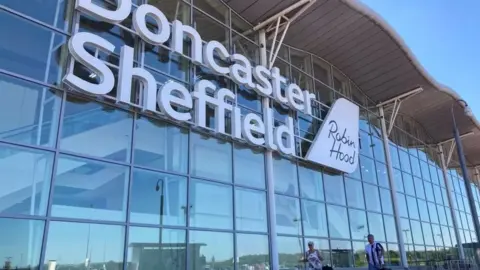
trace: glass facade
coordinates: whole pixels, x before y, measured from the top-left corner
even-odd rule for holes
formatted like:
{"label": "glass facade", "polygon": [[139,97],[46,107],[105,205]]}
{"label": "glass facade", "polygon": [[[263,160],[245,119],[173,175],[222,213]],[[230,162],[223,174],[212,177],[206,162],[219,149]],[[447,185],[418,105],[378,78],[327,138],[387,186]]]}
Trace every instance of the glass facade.
{"label": "glass facade", "polygon": [[[279,263],[282,269],[298,269],[307,241],[313,241],[328,263],[335,267],[367,267],[363,252],[367,233],[371,233],[387,248],[386,261],[391,266],[402,265],[395,215],[399,216],[409,265],[424,265],[430,260],[440,260],[449,256],[458,257],[457,241],[438,152],[427,145],[428,138],[419,127],[400,117],[393,130],[389,144],[399,213],[394,212],[391,189],[378,113],[368,109],[372,103],[347,76],[317,56],[282,44],[276,63],[287,80],[315,93],[317,101],[313,105],[314,116],[294,112],[273,100],[268,104],[274,111],[275,124],[279,126],[288,114],[295,119],[295,139],[297,156],[304,156],[333,101],[341,97],[348,98],[360,106],[360,161],[356,173],[343,174],[296,159],[273,154],[274,201],[269,201],[264,148],[256,148],[185,125],[177,124],[138,109],[115,103],[115,89],[105,97],[90,97],[68,90],[60,81],[70,67],[75,74],[91,82],[99,80],[68,55],[67,41],[75,32],[86,31],[99,35],[115,45],[117,50],[112,54],[90,50],[118,76],[120,46],[126,44],[136,49],[135,63],[152,73],[160,86],[168,80],[174,80],[193,90],[192,84],[203,78],[236,93],[235,105],[241,108],[242,114],[256,113],[262,116],[262,101],[253,91],[236,85],[230,78],[213,74],[206,66],[192,64],[187,41],[184,55],[171,53],[169,45],[154,47],[145,43],[132,31],[131,18],[114,25],[98,21],[74,10],[74,0],[32,1],[27,5],[15,0],[0,0],[0,36],[9,38],[0,40],[0,169],[0,235],[5,241],[0,246],[0,256],[11,269],[160,269],[164,270],[243,269],[263,269],[271,264],[272,238],[276,239]],[[205,41],[218,40],[232,53],[242,53],[253,63],[259,63],[260,46],[255,34],[245,36],[240,34],[251,26],[222,2],[202,0],[176,1],[136,0],[133,8],[147,2],[161,9],[170,21],[177,19],[196,28]],[[448,172],[462,243],[477,242],[462,176],[453,169]],[[216,122],[213,108],[207,108],[207,124],[213,130]],[[134,83],[132,103],[138,103],[139,85]],[[479,189],[472,183],[478,209],[480,205]],[[114,1],[96,1],[108,8],[114,8]],[[274,221],[269,214],[274,203],[276,211]],[[270,223],[275,225],[277,235],[270,234]]]}

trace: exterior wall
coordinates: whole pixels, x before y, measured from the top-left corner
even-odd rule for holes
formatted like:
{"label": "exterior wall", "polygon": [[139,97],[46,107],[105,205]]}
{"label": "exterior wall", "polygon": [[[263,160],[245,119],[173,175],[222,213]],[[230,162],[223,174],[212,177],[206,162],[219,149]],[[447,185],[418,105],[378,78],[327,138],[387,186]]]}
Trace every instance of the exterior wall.
{"label": "exterior wall", "polygon": [[[314,241],[328,262],[337,268],[366,267],[363,252],[366,234],[371,233],[387,248],[386,263],[395,266],[401,263],[385,155],[376,112],[367,110],[370,102],[348,78],[320,58],[282,45],[276,65],[288,80],[314,92],[319,102],[314,104],[316,117],[295,114],[272,101],[275,120],[280,123],[288,113],[296,119],[297,155],[305,154],[331,103],[339,97],[347,97],[361,106],[360,133],[361,140],[360,165],[355,173],[344,175],[274,154],[273,167],[275,202],[268,202],[264,150],[251,148],[244,144],[202,133],[193,128],[174,124],[117,104],[110,97],[96,98],[77,95],[62,88],[61,81],[68,63],[66,42],[73,31],[89,31],[100,35],[116,45],[116,55],[98,54],[114,71],[118,70],[118,50],[124,43],[136,48],[138,64],[150,70],[160,84],[173,79],[190,87],[198,79],[208,79],[220,86],[234,90],[237,96],[236,104],[245,112],[261,113],[261,100],[253,92],[235,85],[229,78],[213,75],[205,67],[192,65],[188,56],[170,54],[168,47],[150,48],[127,29],[132,25],[108,25],[73,12],[72,0],[33,1],[29,6],[13,0],[0,1],[0,34],[4,37],[0,41],[0,171],[0,236],[4,244],[0,244],[0,258],[5,258],[13,268],[51,267],[75,269],[85,268],[122,269],[207,269],[248,269],[253,265],[270,265],[271,238],[277,239],[280,266],[284,269],[296,269],[308,241]],[[438,156],[435,150],[425,146],[427,138],[418,127],[412,127],[417,139],[410,137],[399,126],[394,128],[390,147],[398,200],[409,265],[423,266],[430,259],[443,259],[448,255],[457,256],[455,235]],[[256,36],[243,37],[240,33],[249,25],[220,3],[212,10],[212,1],[161,2],[157,4],[170,20],[177,19],[196,28],[205,40],[220,40],[233,52],[242,53],[255,63],[259,61],[259,46]],[[453,207],[461,223],[462,242],[476,241],[460,177],[452,171],[450,176],[457,204]],[[75,74],[94,80],[82,66],[75,65]],[[276,220],[269,220],[270,203],[276,203]],[[214,112],[210,110],[207,117],[210,128],[214,125]],[[277,235],[269,234],[269,222],[275,222]],[[480,199],[475,187],[478,208]]]}

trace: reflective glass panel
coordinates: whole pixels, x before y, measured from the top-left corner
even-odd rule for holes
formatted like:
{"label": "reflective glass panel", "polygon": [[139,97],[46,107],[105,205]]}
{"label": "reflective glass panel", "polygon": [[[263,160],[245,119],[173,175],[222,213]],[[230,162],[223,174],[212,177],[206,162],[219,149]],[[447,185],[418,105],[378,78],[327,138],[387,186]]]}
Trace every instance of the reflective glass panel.
{"label": "reflective glass panel", "polygon": [[65,268],[75,266],[82,269],[89,268],[112,270],[119,270],[123,269],[124,241],[124,227],[115,225],[90,224],[86,223],[56,222],[51,222],[49,226],[48,237],[46,245],[46,251],[44,264],[47,267]]}
{"label": "reflective glass panel", "polygon": [[0,221],[0,235],[2,242],[0,245],[0,254],[9,264],[4,263],[2,269],[18,269],[31,270],[39,268],[40,254],[44,232],[44,222],[35,220],[7,219],[2,218]]}
{"label": "reflective glass panel", "polygon": [[328,220],[327,221],[329,226],[330,238],[339,238],[350,239],[349,229],[349,225],[347,213],[347,208],[341,207],[339,206],[327,205]]}
{"label": "reflective glass panel", "polygon": [[289,160],[281,158],[281,157],[274,155],[273,162],[273,166],[275,181],[275,191],[282,194],[294,196],[294,195],[298,195],[298,188],[297,169],[295,163]]}
{"label": "reflective glass panel", "polygon": [[0,199],[0,213],[10,215],[20,214],[25,215],[45,215],[47,209],[51,178],[52,174],[54,153],[43,151],[11,146],[4,144],[0,144],[0,184],[1,188]]}
{"label": "reflective glass panel", "polygon": [[380,188],[380,193],[382,208],[383,213],[392,214],[393,214],[393,208],[391,194],[390,190]]}
{"label": "reflective glass panel", "polygon": [[229,269],[233,269],[234,265],[234,252],[233,235],[230,233],[204,231],[189,231],[189,242],[188,244],[190,248],[196,252],[190,255],[189,262],[189,269],[194,270],[201,270],[208,269],[208,267],[213,270]]}
{"label": "reflective glass panel", "polygon": [[362,180],[373,184],[377,184],[376,168],[373,160],[362,156],[360,156],[361,160],[362,176]]}
{"label": "reflective glass panel", "polygon": [[186,233],[184,230],[179,230],[155,228],[134,227],[130,227],[129,231],[127,265],[127,269],[131,270],[135,269],[156,270],[178,270],[185,269],[186,265],[186,247],[185,249]]}
{"label": "reflective glass panel", "polygon": [[350,225],[351,232],[352,236],[352,239],[363,240],[365,240],[367,235],[368,235],[368,230],[366,214],[364,211],[359,210],[349,209]]}
{"label": "reflective glass panel", "polygon": [[354,257],[355,263],[355,267],[360,268],[365,267],[367,266],[367,262],[365,256],[365,243],[363,242],[354,242],[352,243],[353,247]]}
{"label": "reflective glass panel", "polygon": [[230,186],[198,180],[194,180],[190,182],[190,195],[189,199],[190,209],[190,226],[195,227],[215,228],[222,229],[231,229],[233,224],[232,187]]}
{"label": "reflective glass panel", "polygon": [[397,193],[398,207],[399,212],[399,216],[404,217],[408,217],[408,213],[406,199],[405,195],[400,193]]}
{"label": "reflective glass panel", "polygon": [[407,196],[406,199],[407,199],[407,203],[408,207],[409,217],[415,219],[420,219],[419,214],[417,206],[417,200],[413,197]]}
{"label": "reflective glass panel", "polygon": [[430,202],[428,202],[428,209],[430,216],[431,222],[435,223],[439,223],[439,220],[436,205]]}
{"label": "reflective glass panel", "polygon": [[397,231],[394,218],[393,216],[384,215],[383,217],[384,219],[385,229],[387,233],[386,232],[387,241],[390,242],[397,242]]}
{"label": "reflective glass panel", "polygon": [[303,265],[300,260],[303,256],[305,249],[303,243],[302,238],[296,237],[292,237],[278,236],[277,239],[278,251],[279,265],[286,269],[302,269]]}
{"label": "reflective glass panel", "polygon": [[190,169],[191,174],[197,177],[208,178],[228,182],[232,182],[232,147],[230,143],[201,135],[196,133],[190,133],[191,144],[190,159],[191,168]]}
{"label": "reflective glass panel", "polygon": [[3,97],[0,101],[0,139],[7,141],[24,144],[48,146],[55,146],[58,123],[61,99],[60,94],[51,89],[44,87],[8,76],[0,74],[0,93]]}
{"label": "reflective glass panel", "polygon": [[390,186],[388,177],[387,168],[385,164],[384,163],[376,162],[376,167],[378,184],[383,187],[389,188]]}
{"label": "reflective glass panel", "polygon": [[375,239],[375,241],[384,242],[385,240],[385,233],[383,220],[381,214],[369,213],[367,213],[369,228],[370,233],[374,235]]}
{"label": "reflective glass panel", "polygon": [[404,192],[404,189],[402,175],[401,171],[396,169],[393,169],[394,178],[396,189],[399,192]]}
{"label": "reflective glass panel", "polygon": [[235,203],[236,225],[236,230],[247,231],[252,231],[267,232],[267,208],[266,195],[264,191],[251,190],[240,188],[236,188],[235,193]]}
{"label": "reflective glass panel", "polygon": [[269,244],[267,235],[243,234],[236,233],[236,244],[237,262],[239,266],[244,267],[256,267],[261,269],[265,269],[269,264]]}
{"label": "reflective glass panel", "polygon": [[353,267],[353,251],[351,246],[351,242],[347,241],[333,240],[331,240],[332,264],[336,267]]}
{"label": "reflective glass panel", "polygon": [[427,204],[424,200],[418,199],[417,201],[419,209],[420,219],[423,221],[430,221],[429,219],[429,215],[428,211]]}
{"label": "reflective glass panel", "polygon": [[164,171],[169,171],[183,173],[187,173],[188,155],[188,131],[174,126],[161,121],[145,117],[140,117],[136,122],[135,138],[134,143],[134,164]]}
{"label": "reflective glass panel", "polygon": [[432,233],[432,231],[430,223],[422,222],[422,227],[423,231],[424,239],[426,245],[434,245],[434,241]]}
{"label": "reflective glass panel", "polygon": [[64,155],[60,155],[56,171],[51,212],[52,216],[97,220],[126,221],[126,212],[129,172],[128,166],[123,166]]}
{"label": "reflective glass panel", "polygon": [[419,178],[415,177],[414,176],[414,181],[416,193],[417,198],[425,199],[425,193],[423,185],[423,180]]}
{"label": "reflective glass panel", "polygon": [[325,171],[324,176],[325,194],[327,203],[328,202],[344,205],[346,204],[344,185],[344,181],[342,175],[333,175],[326,172]]}
{"label": "reflective glass panel", "polygon": [[379,191],[377,186],[370,185],[368,184],[364,184],[364,189],[366,206],[367,210],[379,212],[381,212],[381,207]]}
{"label": "reflective glass panel", "polygon": [[301,235],[301,220],[299,200],[296,198],[286,197],[288,196],[275,195],[276,213],[276,221],[277,233],[282,234],[288,234]]}
{"label": "reflective glass panel", "polygon": [[130,221],[136,223],[142,223],[162,225],[172,225],[185,226],[186,222],[186,217],[187,179],[184,177],[135,169],[133,173],[130,198]]}
{"label": "reflective glass panel", "polygon": [[413,242],[417,244],[423,244],[424,242],[421,225],[422,224],[418,221],[411,220],[410,223],[411,223],[411,227]]}
{"label": "reflective glass panel", "polygon": [[298,168],[300,188],[302,197],[310,199],[324,201],[324,193],[323,184],[322,173],[319,168],[317,171],[315,168],[311,168],[303,166],[299,166]]}
{"label": "reflective glass panel", "polygon": [[305,236],[328,237],[328,231],[327,226],[325,204],[306,200],[302,200],[302,218],[304,233]]}
{"label": "reflective glass panel", "polygon": [[346,193],[348,205],[350,207],[360,208],[364,209],[365,207],[364,196],[362,184],[360,181],[353,180],[348,178],[345,178]]}
{"label": "reflective glass panel", "polygon": [[405,190],[405,193],[409,195],[415,196],[415,191],[413,179],[412,175],[404,173],[402,173]]}
{"label": "reflective glass panel", "polygon": [[[65,107],[60,145],[61,149],[67,151],[124,162],[130,160],[131,135],[132,131],[133,121],[131,114],[122,110],[98,103],[84,100],[71,95],[67,95],[67,100]],[[99,140],[100,137],[103,143],[92,143]]]}
{"label": "reflective glass panel", "polygon": [[238,184],[260,188],[265,189],[265,175],[264,154],[263,152],[252,150],[248,148],[238,145],[234,145],[234,179],[235,183]]}

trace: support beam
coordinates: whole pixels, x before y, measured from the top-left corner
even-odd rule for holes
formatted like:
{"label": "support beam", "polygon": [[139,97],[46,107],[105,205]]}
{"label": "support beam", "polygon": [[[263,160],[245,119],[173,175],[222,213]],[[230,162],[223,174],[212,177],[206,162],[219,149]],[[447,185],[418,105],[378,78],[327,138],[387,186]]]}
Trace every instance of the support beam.
{"label": "support beam", "polygon": [[[453,138],[437,143],[437,145],[440,144],[440,145],[444,145],[451,142],[455,140],[456,139]],[[460,135],[460,138],[463,139],[463,138],[474,134],[474,132],[470,132]],[[432,146],[434,145],[429,145]]]}
{"label": "support beam", "polygon": [[460,236],[458,224],[454,210],[454,204],[452,196],[452,187],[450,186],[450,182],[448,179],[448,175],[447,166],[445,160],[445,156],[442,145],[438,144],[437,148],[440,155],[442,169],[444,181],[447,193],[447,197],[449,205],[450,212],[452,219],[454,229],[456,238],[457,239],[457,243],[459,254],[460,259],[464,260],[465,256],[462,243]]}
{"label": "support beam", "polygon": [[397,231],[397,239],[398,239],[401,262],[404,268],[408,270],[408,262],[404,243],[403,232],[399,210],[397,197],[396,186],[391,159],[388,135],[387,134],[387,130],[383,107],[382,105],[379,109],[383,142],[384,149],[387,166],[387,171],[391,190],[391,195],[394,213],[394,217],[396,225]]}

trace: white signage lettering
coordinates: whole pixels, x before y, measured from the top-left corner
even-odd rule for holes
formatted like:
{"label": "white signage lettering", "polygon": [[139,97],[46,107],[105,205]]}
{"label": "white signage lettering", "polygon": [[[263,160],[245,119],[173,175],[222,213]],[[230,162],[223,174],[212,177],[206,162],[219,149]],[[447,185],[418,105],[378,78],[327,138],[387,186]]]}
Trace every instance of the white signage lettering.
{"label": "white signage lettering", "polygon": [[[224,134],[231,134],[234,138],[243,139],[254,145],[262,145],[287,155],[295,155],[294,120],[288,116],[284,120],[284,125],[275,126],[273,119],[273,112],[271,108],[264,108],[263,117],[253,113],[242,115],[240,109],[234,105],[235,95],[231,90],[223,88],[217,89],[215,84],[207,80],[200,80],[195,83],[193,93],[179,82],[167,81],[157,92],[157,84],[152,74],[140,67],[134,67],[134,59],[133,48],[125,45],[121,48],[116,101],[131,104],[132,81],[137,80],[141,86],[140,106],[145,110],[155,113],[158,106],[163,114],[177,121],[190,121],[201,127],[206,127],[207,106],[213,107],[215,116],[215,131]],[[270,70],[261,65],[253,66],[247,58],[240,54],[230,54],[223,44],[217,41],[210,41],[203,46],[201,37],[195,29],[176,20],[170,25],[165,15],[158,8],[144,3],[133,11],[133,28],[144,41],[154,46],[158,46],[170,40],[172,51],[183,55],[185,36],[190,42],[190,54],[194,64],[204,64],[216,74],[229,76],[235,83],[248,89],[252,89],[259,95],[272,98],[292,109],[312,116],[312,100],[316,96],[307,90],[303,90],[296,84],[287,84],[287,79],[280,74],[280,70],[274,67]],[[308,153],[306,159],[347,172],[354,170],[357,166],[358,154],[356,147],[358,143],[358,107],[345,99],[340,99],[335,103],[318,135]],[[64,79],[65,83],[76,90],[97,95],[106,95],[113,89],[115,82],[113,72],[100,60],[86,51],[85,46],[93,47],[111,54],[115,49],[114,45],[99,36],[89,33],[77,33],[69,41],[69,50],[73,58],[99,77],[99,83],[95,84],[88,82],[77,76],[70,70]],[[120,23],[127,18],[131,11],[131,0],[117,0],[117,10],[108,10],[93,3],[93,0],[77,0],[76,9],[104,21],[112,23]],[[225,117],[231,115],[231,130],[226,130]],[[147,25],[147,16],[154,20],[156,29],[152,30],[152,25]],[[193,120],[190,110],[194,109]],[[282,84],[287,86],[282,90]]]}

